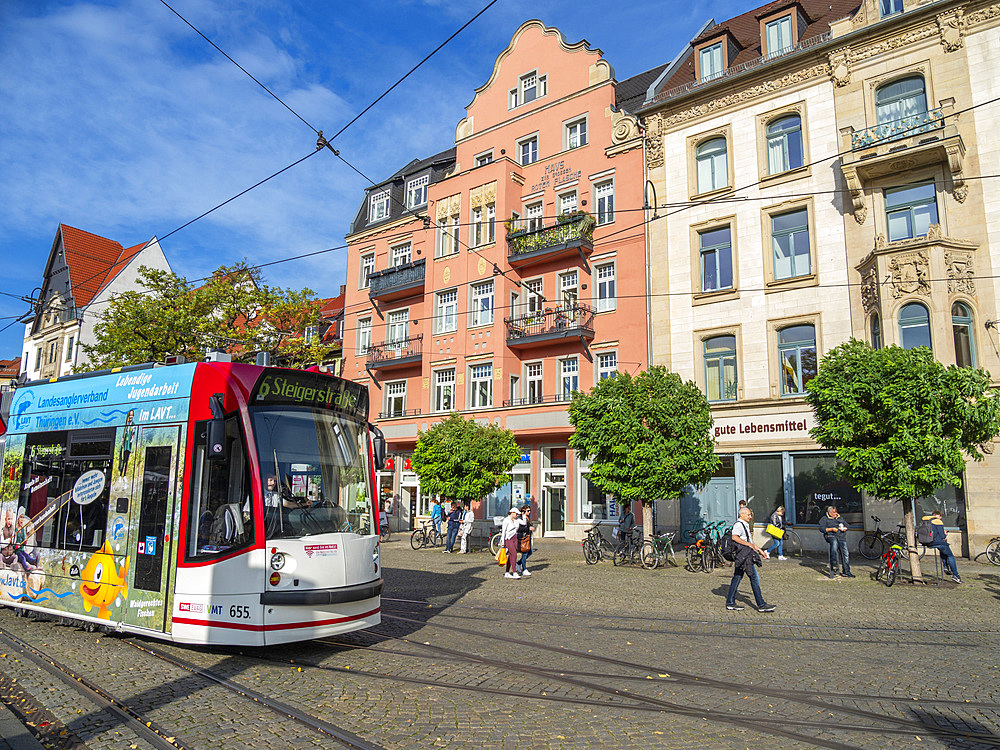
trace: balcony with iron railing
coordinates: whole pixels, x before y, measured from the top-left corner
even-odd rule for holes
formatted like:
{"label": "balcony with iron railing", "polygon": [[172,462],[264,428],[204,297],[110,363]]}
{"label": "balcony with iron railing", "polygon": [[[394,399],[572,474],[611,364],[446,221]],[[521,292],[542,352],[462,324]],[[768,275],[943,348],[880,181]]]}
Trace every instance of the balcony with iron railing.
{"label": "balcony with iron railing", "polygon": [[535,395],[524,397],[508,399],[503,401],[503,407],[509,407],[562,403],[572,401],[575,391],[567,391],[546,396],[540,395]]}
{"label": "balcony with iron railing", "polygon": [[534,312],[511,316],[504,319],[507,345],[511,348],[528,348],[544,346],[554,341],[569,338],[579,338],[583,343],[594,338],[594,323],[595,309],[587,305],[578,303],[571,305],[563,305]]}
{"label": "balcony with iron railing", "polygon": [[914,114],[910,116],[882,123],[867,129],[851,133],[851,150],[864,149],[879,143],[894,141],[945,127],[943,107],[932,110]]}
{"label": "balcony with iron railing", "polygon": [[422,359],[422,334],[403,339],[386,341],[382,343],[369,345],[366,354],[366,368],[372,370],[376,369],[383,370],[404,367],[420,363]]}
{"label": "balcony with iron railing", "polygon": [[406,417],[419,416],[422,412],[420,408],[415,408],[413,409],[388,409],[385,411],[379,412],[378,417],[379,420],[401,418]]}
{"label": "balcony with iron railing", "polygon": [[422,293],[425,279],[425,258],[414,261],[373,273],[369,277],[369,296],[370,300],[392,301]]}
{"label": "balcony with iron railing", "polygon": [[595,223],[594,218],[585,212],[569,217],[561,217],[554,225],[530,231],[524,230],[515,230],[507,235],[508,251],[508,262],[511,267],[517,268],[570,255],[579,254],[584,261],[593,250],[593,234]]}

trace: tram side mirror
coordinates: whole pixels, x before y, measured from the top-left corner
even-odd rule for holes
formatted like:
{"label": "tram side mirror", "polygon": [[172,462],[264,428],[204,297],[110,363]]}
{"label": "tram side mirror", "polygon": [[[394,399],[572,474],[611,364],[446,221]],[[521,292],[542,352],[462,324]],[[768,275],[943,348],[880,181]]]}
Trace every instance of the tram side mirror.
{"label": "tram side mirror", "polygon": [[373,459],[376,470],[382,470],[385,464],[386,450],[386,443],[384,435],[380,429],[370,424],[370,428],[372,435]]}
{"label": "tram side mirror", "polygon": [[223,394],[213,394],[210,398],[210,406],[213,416],[207,423],[206,432],[206,458],[211,461],[219,461],[227,459],[227,445],[226,424],[222,407],[223,399]]}

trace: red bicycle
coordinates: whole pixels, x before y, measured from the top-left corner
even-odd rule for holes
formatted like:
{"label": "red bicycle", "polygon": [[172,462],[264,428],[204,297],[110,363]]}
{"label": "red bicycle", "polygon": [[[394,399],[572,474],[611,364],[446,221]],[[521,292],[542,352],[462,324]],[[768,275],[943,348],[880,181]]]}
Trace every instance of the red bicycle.
{"label": "red bicycle", "polygon": [[899,570],[899,559],[904,550],[899,544],[891,544],[882,557],[878,568],[875,574],[875,579],[883,581],[887,587],[891,587],[897,578]]}

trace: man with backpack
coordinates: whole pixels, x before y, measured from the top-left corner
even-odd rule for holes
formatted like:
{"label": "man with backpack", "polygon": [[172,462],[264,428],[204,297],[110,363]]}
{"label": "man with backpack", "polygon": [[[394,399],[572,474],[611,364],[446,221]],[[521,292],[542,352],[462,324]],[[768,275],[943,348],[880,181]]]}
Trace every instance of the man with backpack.
{"label": "man with backpack", "polygon": [[[726,609],[730,611],[742,611],[744,607],[736,603],[736,595],[740,584],[745,574],[749,576],[753,594],[759,612],[773,612],[777,608],[764,600],[761,590],[756,566],[761,565],[761,556],[768,556],[753,541],[752,527],[751,523],[752,513],[749,507],[744,506],[739,509],[739,519],[734,525],[728,537],[732,540],[728,542],[724,536],[723,553],[729,560],[730,555],[735,563],[734,574],[727,594]],[[727,551],[727,547],[731,547],[731,551]]]}
{"label": "man with backpack", "polygon": [[923,516],[921,523],[918,527],[917,534],[918,542],[938,551],[942,559],[945,574],[950,574],[954,583],[961,583],[961,579],[958,573],[955,557],[947,541],[947,533],[945,529],[941,510],[936,510],[927,516]]}

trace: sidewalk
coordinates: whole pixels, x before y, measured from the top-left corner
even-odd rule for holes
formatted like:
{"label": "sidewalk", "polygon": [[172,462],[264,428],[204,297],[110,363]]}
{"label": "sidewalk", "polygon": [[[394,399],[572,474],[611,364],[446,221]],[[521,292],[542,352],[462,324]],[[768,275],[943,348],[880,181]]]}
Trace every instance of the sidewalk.
{"label": "sidewalk", "polygon": [[0,750],[43,750],[43,746],[22,724],[15,714],[4,704],[0,702]]}

